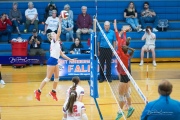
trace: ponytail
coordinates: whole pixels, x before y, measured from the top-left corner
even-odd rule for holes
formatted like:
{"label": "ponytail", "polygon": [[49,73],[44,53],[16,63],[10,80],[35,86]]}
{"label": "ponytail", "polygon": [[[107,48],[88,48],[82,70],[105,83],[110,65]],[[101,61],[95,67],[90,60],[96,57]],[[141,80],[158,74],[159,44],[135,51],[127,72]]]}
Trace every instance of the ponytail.
{"label": "ponytail", "polygon": [[73,85],[70,89],[72,92],[72,90],[76,90],[76,88],[80,80],[81,79],[77,76],[72,78]]}
{"label": "ponytail", "polygon": [[73,112],[73,107],[75,100],[76,102],[77,95],[76,91],[73,91],[73,89],[70,93],[70,94],[66,107],[66,111],[68,111],[71,115]]}

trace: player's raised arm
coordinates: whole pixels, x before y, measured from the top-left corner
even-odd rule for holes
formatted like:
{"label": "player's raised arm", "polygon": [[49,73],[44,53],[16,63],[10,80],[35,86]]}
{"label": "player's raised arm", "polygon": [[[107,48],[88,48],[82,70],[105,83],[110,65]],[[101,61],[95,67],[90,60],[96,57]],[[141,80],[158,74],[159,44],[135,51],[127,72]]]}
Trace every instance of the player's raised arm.
{"label": "player's raised arm", "polygon": [[57,40],[60,38],[61,32],[61,25],[62,19],[60,15],[59,17],[59,25],[56,37],[56,41]]}

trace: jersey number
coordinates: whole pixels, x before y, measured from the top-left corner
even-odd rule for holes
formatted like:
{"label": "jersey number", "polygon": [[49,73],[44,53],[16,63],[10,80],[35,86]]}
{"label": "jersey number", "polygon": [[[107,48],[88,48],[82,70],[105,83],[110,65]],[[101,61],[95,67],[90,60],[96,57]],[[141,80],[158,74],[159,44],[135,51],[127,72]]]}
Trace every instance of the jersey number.
{"label": "jersey number", "polygon": [[73,108],[73,112],[77,112],[77,105],[74,105]]}

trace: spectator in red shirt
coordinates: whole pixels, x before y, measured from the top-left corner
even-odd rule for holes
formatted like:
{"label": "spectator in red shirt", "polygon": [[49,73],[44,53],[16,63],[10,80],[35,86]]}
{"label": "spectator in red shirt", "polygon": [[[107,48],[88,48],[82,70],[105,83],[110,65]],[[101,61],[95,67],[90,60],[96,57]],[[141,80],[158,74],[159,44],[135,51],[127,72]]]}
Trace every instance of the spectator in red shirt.
{"label": "spectator in red shirt", "polygon": [[89,35],[91,33],[92,29],[91,30],[92,24],[92,20],[90,15],[88,14],[87,13],[87,7],[85,6],[83,6],[81,7],[82,13],[78,15],[77,24],[78,28],[76,32],[76,38],[77,36],[80,40],[80,35],[81,33],[86,34],[88,33]]}
{"label": "spectator in red shirt", "polygon": [[[119,74],[119,77],[120,81],[118,89],[119,95],[119,104],[122,110],[125,103],[125,97],[126,97],[129,109],[128,107],[127,119],[128,118],[133,114],[134,110],[134,109],[131,105],[131,99],[129,91],[128,92],[129,86],[129,82],[130,80],[126,73],[122,67],[118,61],[117,68],[117,70]],[[122,40],[119,35],[117,28],[116,21],[115,19],[114,22],[114,27],[116,35],[116,39],[118,40],[118,46],[117,53],[119,57],[123,63],[127,70],[128,70],[128,62],[131,56],[133,55],[134,49],[130,48],[131,47],[126,46],[126,39],[123,38]],[[117,115],[116,120],[118,119],[119,120],[123,115],[124,114],[120,111],[118,111]],[[128,54],[128,50],[132,51]],[[121,34],[120,35],[122,35],[122,32],[125,32],[123,31],[119,33]]]}
{"label": "spectator in red shirt", "polygon": [[11,33],[10,29],[7,28],[7,24],[12,25],[12,23],[8,17],[8,15],[4,13],[2,13],[0,21],[0,37],[3,35],[7,35],[8,37],[8,43],[10,43],[11,39]]}

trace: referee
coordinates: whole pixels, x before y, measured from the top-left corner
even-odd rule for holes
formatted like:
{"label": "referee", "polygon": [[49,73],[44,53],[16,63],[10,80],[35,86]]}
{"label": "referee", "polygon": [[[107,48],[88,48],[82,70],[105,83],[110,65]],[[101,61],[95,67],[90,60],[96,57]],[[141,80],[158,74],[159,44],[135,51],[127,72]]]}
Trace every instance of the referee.
{"label": "referee", "polygon": [[[98,45],[98,53],[100,64],[99,68],[100,70],[100,78],[99,82],[102,83],[105,79],[105,77],[103,73],[104,71],[104,66],[106,60],[106,76],[108,80],[108,82],[112,82],[111,75],[111,64],[112,54],[113,56],[112,51],[110,47],[106,41],[104,37],[101,32],[100,32],[98,36],[98,41],[97,39]],[[113,30],[110,30],[110,23],[109,21],[105,21],[104,24],[104,30],[103,30],[108,39],[111,44],[115,49],[115,45],[116,39],[115,34]]]}

